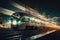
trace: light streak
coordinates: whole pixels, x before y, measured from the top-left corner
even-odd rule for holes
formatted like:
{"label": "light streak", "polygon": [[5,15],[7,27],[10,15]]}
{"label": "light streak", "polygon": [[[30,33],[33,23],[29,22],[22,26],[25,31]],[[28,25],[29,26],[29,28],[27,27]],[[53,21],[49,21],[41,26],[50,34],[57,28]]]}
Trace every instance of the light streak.
{"label": "light streak", "polygon": [[[39,22],[41,22],[45,25],[41,25],[45,27],[46,26],[50,28],[55,28],[60,29],[60,26],[56,25],[56,22],[50,21],[49,17],[48,19],[44,16],[42,15],[37,11],[29,7],[25,7],[17,3],[13,2],[9,4],[11,4],[11,5],[23,11],[31,14],[36,17],[41,18],[38,20],[42,20]],[[36,20],[32,18],[32,19],[36,21]]]}
{"label": "light streak", "polygon": [[25,11],[28,10],[24,7],[14,2],[10,2],[11,5],[21,10]]}
{"label": "light streak", "polygon": [[4,25],[0,24],[0,28],[3,28],[3,26]]}
{"label": "light streak", "polygon": [[12,15],[14,12],[15,14],[15,12],[4,8],[0,7],[0,13],[2,13],[8,15]]}
{"label": "light streak", "polygon": [[31,8],[22,6],[23,5],[18,4],[14,2],[11,2],[10,4],[15,7],[25,12],[29,13],[34,16],[44,20],[46,20],[48,19],[43,17],[45,16],[42,15],[37,11]]}
{"label": "light streak", "polygon": [[50,23],[46,23],[43,25],[42,26],[50,27],[48,28],[53,28],[57,30],[60,30],[60,26],[58,25],[57,25]]}
{"label": "light streak", "polygon": [[54,30],[50,31],[40,34],[27,38],[27,39],[34,40],[41,37],[52,33],[56,31],[57,30]]}
{"label": "light streak", "polygon": [[56,24],[56,22],[50,21],[50,18],[47,18],[39,13],[37,10],[31,9],[33,8],[23,6],[15,2],[10,2],[11,5],[21,10],[30,14],[35,17],[39,18],[41,20],[47,21],[53,23],[51,24]]}

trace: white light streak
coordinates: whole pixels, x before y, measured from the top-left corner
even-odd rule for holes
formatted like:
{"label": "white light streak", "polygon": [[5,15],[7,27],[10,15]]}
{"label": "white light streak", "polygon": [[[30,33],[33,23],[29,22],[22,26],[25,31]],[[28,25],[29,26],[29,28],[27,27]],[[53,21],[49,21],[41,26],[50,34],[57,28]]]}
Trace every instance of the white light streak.
{"label": "white light streak", "polygon": [[[56,31],[57,30],[51,30],[53,31],[48,31],[48,32],[36,35],[35,36],[29,37],[29,39],[34,40],[43,36],[47,35]],[[27,37],[27,39],[28,39],[28,38]]]}
{"label": "white light streak", "polygon": [[[50,20],[50,18],[47,19],[46,17],[42,15],[36,10],[32,9],[33,8],[23,6],[15,2],[10,2],[11,5],[25,12],[29,13],[33,16],[39,18],[40,20],[44,20],[49,22]],[[52,23],[56,23],[52,21],[51,23],[54,24]]]}
{"label": "white light streak", "polygon": [[12,15],[14,12],[15,14],[15,12],[4,8],[0,7],[0,13],[2,13],[8,15]]}
{"label": "white light streak", "polygon": [[[25,12],[27,12],[33,15],[33,16],[41,17],[45,17],[41,15],[37,12],[37,11],[29,7],[27,7],[27,8],[21,5],[14,2],[11,2],[10,4],[15,7]],[[38,15],[39,16],[37,16],[37,15]]]}
{"label": "white light streak", "polygon": [[30,20],[32,20],[36,22],[37,23],[41,23],[39,22],[43,23],[46,22],[35,18],[31,18],[30,16]]}

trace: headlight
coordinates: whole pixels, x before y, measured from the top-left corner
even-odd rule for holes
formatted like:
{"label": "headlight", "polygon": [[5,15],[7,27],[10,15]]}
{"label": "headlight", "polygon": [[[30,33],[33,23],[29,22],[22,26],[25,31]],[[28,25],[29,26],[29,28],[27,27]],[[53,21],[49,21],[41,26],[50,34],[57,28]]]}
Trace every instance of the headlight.
{"label": "headlight", "polygon": [[11,20],[9,20],[8,23],[11,24]]}
{"label": "headlight", "polygon": [[20,25],[21,24],[21,20],[17,22],[19,23],[18,24]]}
{"label": "headlight", "polygon": [[13,20],[12,24],[15,25],[17,24],[17,21],[15,20]]}

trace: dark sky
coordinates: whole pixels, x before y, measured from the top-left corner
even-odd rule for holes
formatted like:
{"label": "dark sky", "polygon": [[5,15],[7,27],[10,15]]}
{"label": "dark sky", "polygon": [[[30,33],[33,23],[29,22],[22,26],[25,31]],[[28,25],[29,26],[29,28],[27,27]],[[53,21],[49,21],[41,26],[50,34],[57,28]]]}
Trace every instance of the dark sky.
{"label": "dark sky", "polygon": [[[22,3],[32,8],[37,10],[41,13],[46,12],[47,15],[50,15],[50,17],[54,17],[55,16],[60,17],[60,1],[58,0],[11,0],[17,2],[18,3]],[[18,11],[20,10],[12,6],[8,3],[10,1],[8,0],[3,0],[1,1],[0,2],[0,7],[3,7],[11,10]],[[12,9],[13,8],[15,9]]]}

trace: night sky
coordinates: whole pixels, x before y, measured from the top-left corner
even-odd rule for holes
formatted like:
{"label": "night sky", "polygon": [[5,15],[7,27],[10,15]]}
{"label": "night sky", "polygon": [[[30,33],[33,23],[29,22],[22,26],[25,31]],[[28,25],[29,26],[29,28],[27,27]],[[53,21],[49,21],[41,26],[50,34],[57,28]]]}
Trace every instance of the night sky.
{"label": "night sky", "polygon": [[[30,7],[36,10],[37,10],[42,14],[44,12],[48,15],[50,15],[50,17],[56,17],[54,16],[59,17],[60,17],[60,1],[58,0],[11,0],[14,1],[19,4],[21,4],[21,3]],[[20,11],[20,10],[16,8],[9,4],[10,1],[8,0],[0,0],[0,7],[6,8],[10,10],[17,11],[15,12],[19,11]]]}

